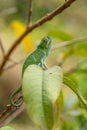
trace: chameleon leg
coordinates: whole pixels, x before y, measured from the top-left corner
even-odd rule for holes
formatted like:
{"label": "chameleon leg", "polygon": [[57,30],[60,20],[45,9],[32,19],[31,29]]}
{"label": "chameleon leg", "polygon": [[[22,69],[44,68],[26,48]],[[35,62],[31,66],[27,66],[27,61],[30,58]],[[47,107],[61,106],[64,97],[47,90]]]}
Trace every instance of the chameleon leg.
{"label": "chameleon leg", "polygon": [[46,71],[48,68],[48,67],[44,62],[43,66]]}
{"label": "chameleon leg", "polygon": [[40,63],[41,68],[43,68],[45,70],[49,69],[48,68],[44,61],[42,60]]}
{"label": "chameleon leg", "polygon": [[12,93],[10,97],[10,102],[13,106],[17,107],[21,105],[22,103],[23,102],[19,103],[15,103],[13,100],[14,98],[17,94],[18,93],[22,90],[22,86],[20,86],[19,89]]}

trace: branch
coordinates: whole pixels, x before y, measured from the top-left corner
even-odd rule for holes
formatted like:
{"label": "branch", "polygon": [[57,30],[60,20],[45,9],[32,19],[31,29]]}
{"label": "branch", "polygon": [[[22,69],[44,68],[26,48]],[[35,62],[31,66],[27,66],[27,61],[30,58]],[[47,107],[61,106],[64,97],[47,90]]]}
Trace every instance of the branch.
{"label": "branch", "polygon": [[[62,42],[53,46],[52,50],[57,49],[63,47],[69,46],[73,44],[79,44],[81,42],[86,42],[87,41],[87,37],[84,37],[80,38],[68,41],[64,42]],[[12,68],[21,63],[26,59],[24,58],[19,61],[18,62],[11,59],[8,59],[13,62],[12,64],[7,67],[3,69],[3,71],[7,71],[7,70]],[[85,70],[81,70],[81,72],[87,72]],[[74,68],[76,70],[71,70],[71,72],[77,70]],[[87,60],[87,59],[86,58],[86,60]],[[82,61],[82,63],[83,63],[83,62]]]}
{"label": "branch", "polygon": [[[4,59],[5,57],[5,50],[3,45],[0,39],[0,46],[3,57]],[[10,59],[7,60],[14,63],[12,64],[18,64],[18,62],[17,62],[10,58]],[[20,60],[19,63],[21,62]]]}
{"label": "branch", "polygon": [[0,40],[0,46],[2,53],[4,59],[5,56],[5,50],[1,41],[1,38]]}
{"label": "branch", "polygon": [[5,114],[0,120],[0,127],[2,127],[6,125],[10,122],[20,114],[25,110],[25,107],[23,103],[22,106],[20,108],[16,109],[15,109],[12,111],[7,111],[9,112]]}
{"label": "branch", "polygon": [[29,5],[28,18],[28,26],[30,26],[31,22],[32,10],[32,6],[33,0],[29,0],[30,2],[29,1]]}
{"label": "branch", "polygon": [[76,73],[74,72],[83,73],[87,73],[87,69],[80,69],[81,66],[85,63],[87,63],[87,59],[85,59],[83,60],[76,65],[76,66],[72,68],[67,72],[65,73],[67,74]]}
{"label": "branch", "polygon": [[[2,127],[6,125],[11,121],[25,110],[25,106],[24,103],[19,107],[18,108],[13,106],[10,104],[9,103],[1,114],[0,112],[0,127]],[[17,99],[16,99],[15,103],[16,102],[22,99],[22,96],[21,96]]]}
{"label": "branch", "polygon": [[57,15],[59,14],[67,8],[74,2],[77,0],[69,0],[67,1],[59,7],[58,7],[54,10],[40,19],[40,20],[37,21],[26,29],[22,35],[17,39],[16,38],[16,42],[15,40],[13,44],[12,42],[12,45],[8,52],[7,53],[4,59],[3,60],[3,61],[0,67],[0,75],[3,71],[3,69],[8,59],[12,53],[15,49],[20,43],[27,34],[36,28],[40,26],[53,18]]}
{"label": "branch", "polygon": [[71,45],[72,44],[78,44],[78,43],[87,41],[87,37],[82,37],[84,38],[80,38],[69,41],[59,43],[61,44],[55,44],[57,45],[53,46],[53,50],[59,48]]}
{"label": "branch", "polygon": [[[39,20],[37,21],[26,29],[22,35],[17,39],[15,40],[8,52],[5,56],[2,63],[0,67],[0,73],[4,72],[3,71],[3,69],[5,65],[7,62],[7,61],[12,53],[15,49],[20,43],[27,34],[36,28],[40,26],[53,18],[57,15],[61,13],[61,12],[67,8],[75,1],[77,0],[69,0],[67,1],[62,5],[59,7],[58,7],[50,13],[43,17]],[[5,111],[1,114],[0,124],[2,124],[0,126],[4,126],[2,125],[6,124],[13,119],[23,111],[25,107],[23,106],[20,107],[20,108],[13,111],[11,111],[13,109],[11,105],[10,109],[11,108],[9,111],[9,109],[5,109],[7,110]],[[9,108],[8,105],[7,108]],[[4,116],[3,114],[4,112]]]}
{"label": "branch", "polygon": [[21,59],[21,60],[17,62],[13,62],[12,64],[7,67],[3,69],[3,71],[7,71],[7,70],[12,68],[21,63],[26,59],[24,58],[25,59]]}
{"label": "branch", "polygon": [[[62,42],[53,46],[52,50],[57,49],[63,47],[69,46],[73,44],[78,44],[82,42],[86,42],[87,41],[87,37],[84,37],[80,38],[68,41],[64,42]],[[8,59],[12,62],[14,62],[12,64],[7,67],[3,69],[3,71],[7,71],[7,70],[12,68],[21,63],[26,59],[24,58],[19,61],[18,62],[11,59]]]}

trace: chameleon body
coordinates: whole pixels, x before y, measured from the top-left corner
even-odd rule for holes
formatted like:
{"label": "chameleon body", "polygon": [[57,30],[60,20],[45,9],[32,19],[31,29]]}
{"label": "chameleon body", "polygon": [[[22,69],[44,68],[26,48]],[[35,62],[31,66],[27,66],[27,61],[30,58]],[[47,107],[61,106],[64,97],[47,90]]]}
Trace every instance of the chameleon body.
{"label": "chameleon body", "polygon": [[[35,64],[41,66],[45,71],[47,68],[47,67],[45,63],[45,61],[49,54],[51,50],[52,46],[52,38],[50,36],[46,36],[48,37],[43,38],[40,43],[37,47],[36,50],[27,57],[23,65],[22,72],[22,78],[24,73],[24,72],[27,67],[32,64]],[[14,103],[13,99],[15,95],[21,91],[22,90],[22,86],[20,86],[18,90],[13,93],[10,97],[10,101],[12,105],[17,107],[21,105],[21,103]]]}

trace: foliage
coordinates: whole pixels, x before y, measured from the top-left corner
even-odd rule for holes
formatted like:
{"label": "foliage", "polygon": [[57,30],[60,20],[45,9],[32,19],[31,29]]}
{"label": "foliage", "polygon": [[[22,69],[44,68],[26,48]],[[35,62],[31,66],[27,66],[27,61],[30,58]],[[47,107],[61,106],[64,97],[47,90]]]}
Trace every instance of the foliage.
{"label": "foliage", "polygon": [[0,130],[14,130],[14,129],[8,126],[7,126],[0,128]]}
{"label": "foliage", "polygon": [[[59,117],[62,107],[62,99],[61,101],[62,95],[61,97],[60,93],[62,85],[62,72],[60,68],[56,66],[47,70],[47,71],[42,70],[39,66],[35,65],[30,65],[25,71],[24,73],[22,87],[23,95],[24,99],[27,109],[28,112],[30,117],[39,127],[44,128],[48,128],[46,129],[50,130],[54,127],[58,127],[57,124],[59,121]],[[60,95],[60,98],[59,96]],[[59,106],[61,107],[58,107]]]}
{"label": "foliage", "polygon": [[[60,116],[60,113],[62,108],[62,97],[60,96],[60,99],[58,95],[55,99],[56,99],[55,101],[52,101],[56,95],[57,94],[59,95],[59,93],[57,92],[57,89],[58,89],[58,91],[60,91],[60,88],[59,88],[61,85],[58,85],[59,83],[57,83],[57,81],[54,80],[54,79],[57,79],[58,75],[57,75],[57,78],[56,75],[54,75],[54,74],[57,74],[57,71],[58,71],[59,75],[60,75],[60,72],[57,70],[57,68],[54,67],[53,69],[51,68],[44,72],[44,71],[42,71],[42,69],[39,67],[38,66],[32,65],[31,66],[27,67],[27,69],[24,71],[24,76],[23,76],[23,88],[22,88],[22,91],[23,91],[24,100],[27,107],[27,110],[32,121],[33,120],[39,126],[43,128],[44,127],[47,128],[48,130],[53,130],[53,129],[56,129],[56,127],[58,127],[59,124],[59,116]],[[70,89],[73,90],[73,91],[78,96],[78,99],[80,100],[81,104],[83,104],[84,109],[86,109],[87,110],[87,102],[84,100],[84,98],[81,96],[81,94],[79,93],[79,90],[78,90],[78,81],[76,80],[75,77],[72,75],[72,73],[69,74],[66,74],[67,77],[63,76],[63,83],[66,84]],[[56,121],[57,123],[53,123],[53,120],[54,120],[54,114],[53,113],[55,113],[53,112],[56,109],[54,108],[56,106],[54,105],[55,101],[57,101],[57,105],[61,107],[58,107],[59,109],[58,109],[58,115],[55,115],[58,116],[57,118],[57,121]],[[81,111],[78,110],[73,110],[71,112],[68,112],[71,116],[74,116],[74,115],[78,117],[78,116],[82,116],[82,114]],[[65,33],[65,37],[67,37],[67,39],[69,39],[69,35]],[[68,58],[68,56],[70,57],[70,54],[66,56],[65,61]],[[56,35],[57,36],[57,38],[61,38],[60,35]],[[72,56],[74,54],[74,51],[71,53]],[[53,74],[53,76],[51,75],[52,77],[50,78],[50,74]],[[54,108],[54,110],[52,110],[52,105],[54,106],[53,108]],[[51,104],[51,101],[54,102],[53,104]],[[72,126],[69,127],[73,129]],[[61,80],[58,81],[58,82],[60,82]],[[66,52],[63,52],[63,53],[66,53]],[[78,70],[81,68],[78,68]],[[55,89],[55,86],[57,89]],[[51,100],[48,100],[48,99],[51,99]],[[56,125],[53,125],[53,124],[56,124]],[[68,124],[66,125],[68,127]],[[78,59],[80,59],[77,57]],[[37,75],[39,76],[37,77]],[[59,76],[60,78],[61,76]],[[57,93],[55,93],[56,91]],[[39,109],[39,107],[41,108]],[[65,126],[63,125],[63,127]],[[70,49],[71,49],[71,46]],[[41,99],[40,99],[41,96]],[[74,46],[73,47],[74,48]]]}
{"label": "foliage", "polygon": [[[54,129],[59,126],[61,130],[86,130],[87,128],[87,110],[86,112],[87,106],[87,41],[82,41],[84,42],[77,42],[75,45],[74,43],[67,46],[65,46],[61,48],[56,48],[56,49],[52,51],[50,58],[48,58],[48,64],[50,61],[51,65],[60,65],[60,68],[61,66],[63,72],[63,77],[59,80],[55,81],[61,73],[58,69],[59,68],[51,67],[46,71],[44,72],[40,67],[36,66],[29,66],[24,73],[23,80],[23,92],[25,104],[26,104],[28,113],[31,119],[32,120],[38,125],[42,127],[45,127],[50,130],[53,128]],[[68,31],[74,34],[74,37],[72,34],[68,33],[66,28],[69,27],[70,22],[67,22],[67,20],[68,16],[71,22],[78,16],[76,15],[71,17],[69,12],[68,11],[66,15],[65,13],[66,18],[60,16],[60,18],[54,22],[47,24],[40,29],[37,30],[30,35],[26,36],[22,41],[24,43],[25,51],[30,52],[34,49],[34,45],[33,41],[37,39],[41,39],[40,36],[47,35],[48,35],[52,36],[54,43],[63,44],[59,42],[61,41],[62,42],[73,41],[77,34],[73,32],[73,29],[74,28],[77,28],[77,26],[74,27],[74,23],[72,29],[71,25]],[[42,9],[43,2],[39,1],[39,6],[36,5],[38,1],[33,1],[37,8],[34,8],[34,14],[33,21],[52,9],[50,9],[50,5],[51,6],[49,3],[48,6],[45,2],[44,5],[45,10]],[[17,34],[19,36],[24,32],[26,28],[25,25],[17,20],[15,20],[10,23]],[[63,95],[64,92],[63,87],[61,91],[61,80],[62,78],[64,84],[77,95],[78,99],[74,95],[67,98],[66,99]],[[23,4],[19,5],[21,4],[18,3],[23,2],[27,7],[26,2],[22,1],[18,1],[16,2],[18,10],[18,15],[16,18],[20,15],[26,17],[25,13],[27,8],[23,8]],[[77,35],[82,35],[84,28],[80,26],[80,30]],[[53,75],[54,73],[53,77],[49,78],[48,78],[50,70]],[[82,17],[81,18],[81,19],[77,21],[78,25],[80,25]],[[54,3],[54,8],[56,5],[56,1],[50,0]],[[75,6],[73,11],[70,11],[74,13],[76,12],[74,12],[76,8]],[[7,129],[11,130],[10,129],[10,127],[4,127]],[[59,74],[57,77],[55,73],[55,72]],[[82,20],[83,24],[86,20]],[[64,99],[64,106],[63,103],[63,97]],[[22,21],[26,22],[25,21],[24,18]],[[6,130],[2,128],[1,128],[1,130]],[[40,84],[38,85],[36,87],[36,84]],[[52,87],[47,87],[48,85]],[[45,4],[47,5],[46,7]],[[31,37],[32,34],[32,39]],[[33,72],[34,69],[34,74]],[[29,73],[26,72],[28,71]],[[40,110],[39,108],[40,105]],[[73,119],[73,124],[72,122]]]}

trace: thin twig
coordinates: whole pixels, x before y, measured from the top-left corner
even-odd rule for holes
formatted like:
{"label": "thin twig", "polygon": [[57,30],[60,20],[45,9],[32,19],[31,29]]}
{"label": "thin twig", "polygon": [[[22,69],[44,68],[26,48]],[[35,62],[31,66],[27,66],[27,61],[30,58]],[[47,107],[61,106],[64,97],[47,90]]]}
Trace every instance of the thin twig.
{"label": "thin twig", "polygon": [[29,0],[29,5],[28,18],[28,25],[29,27],[31,23],[32,11],[32,6],[33,0]]}
{"label": "thin twig", "polygon": [[[5,50],[3,45],[1,41],[1,38],[0,41],[0,47],[3,55],[3,59],[5,56]],[[15,61],[10,58],[10,59],[7,60],[10,61],[14,63],[16,63],[16,61]]]}
{"label": "thin twig", "polygon": [[12,64],[7,67],[3,69],[3,71],[7,71],[7,70],[12,68],[19,64],[23,63],[23,62],[25,59],[26,58],[22,59],[21,60],[17,62],[13,62],[13,64]]}
{"label": "thin twig", "polygon": [[18,62],[10,58],[8,61],[13,63],[16,64]]}
{"label": "thin twig", "polygon": [[55,44],[57,45],[53,46],[53,49],[55,49],[63,47],[68,46],[72,44],[78,44],[78,43],[87,41],[87,37],[82,37],[84,38],[80,38],[69,41],[59,43],[61,44]]}
{"label": "thin twig", "polygon": [[[68,46],[72,44],[77,44],[81,42],[86,42],[87,40],[87,38],[85,36],[84,38],[80,38],[69,41],[59,43],[61,44],[54,45],[52,49],[55,50],[53,49],[57,49],[63,47]],[[3,71],[7,71],[7,70],[12,68],[21,63],[26,59],[24,58],[19,61],[18,62],[11,59],[8,60],[14,63],[12,64],[7,67],[3,69]],[[69,72],[73,72],[76,71],[75,67],[74,69]],[[83,72],[85,72],[84,69]],[[81,70],[81,72],[82,72],[82,71]]]}
{"label": "thin twig", "polygon": [[15,41],[14,40],[14,44],[13,42],[12,45],[9,50],[4,59],[3,60],[3,61],[0,67],[0,75],[3,71],[3,69],[7,61],[12,53],[20,43],[27,34],[36,28],[40,26],[53,18],[57,15],[64,11],[65,9],[69,7],[72,3],[76,1],[77,0],[69,0],[67,1],[59,7],[58,7],[48,14],[43,17],[39,20],[37,21],[26,29],[22,35]]}
{"label": "thin twig", "polygon": [[[78,44],[82,42],[86,42],[87,41],[87,37],[82,37],[84,38],[80,38],[68,41],[64,42],[62,42],[53,46],[52,50],[57,49],[62,47],[69,46],[73,44]],[[23,59],[22,59],[19,61],[18,62],[11,59],[8,59],[12,62],[14,63],[8,66],[8,67],[3,69],[3,71],[5,71],[12,68],[13,67],[14,67],[19,64],[23,62],[25,59],[24,57]]]}
{"label": "thin twig", "polygon": [[[8,104],[4,110],[3,110],[1,114],[0,112],[0,127],[1,127],[8,124],[8,123],[16,117],[22,112],[24,111],[25,107],[24,103],[19,107],[15,107],[11,104]],[[14,101],[17,102],[24,99],[23,98],[21,95],[19,98]]]}
{"label": "thin twig", "polygon": [[80,69],[80,68],[83,64],[87,62],[87,58],[85,59],[80,62],[74,67],[69,70],[66,74],[70,74],[75,72],[82,73],[87,73],[87,69]]}
{"label": "thin twig", "polygon": [[1,41],[1,38],[0,40],[0,47],[3,55],[3,59],[5,56],[5,50]]}

